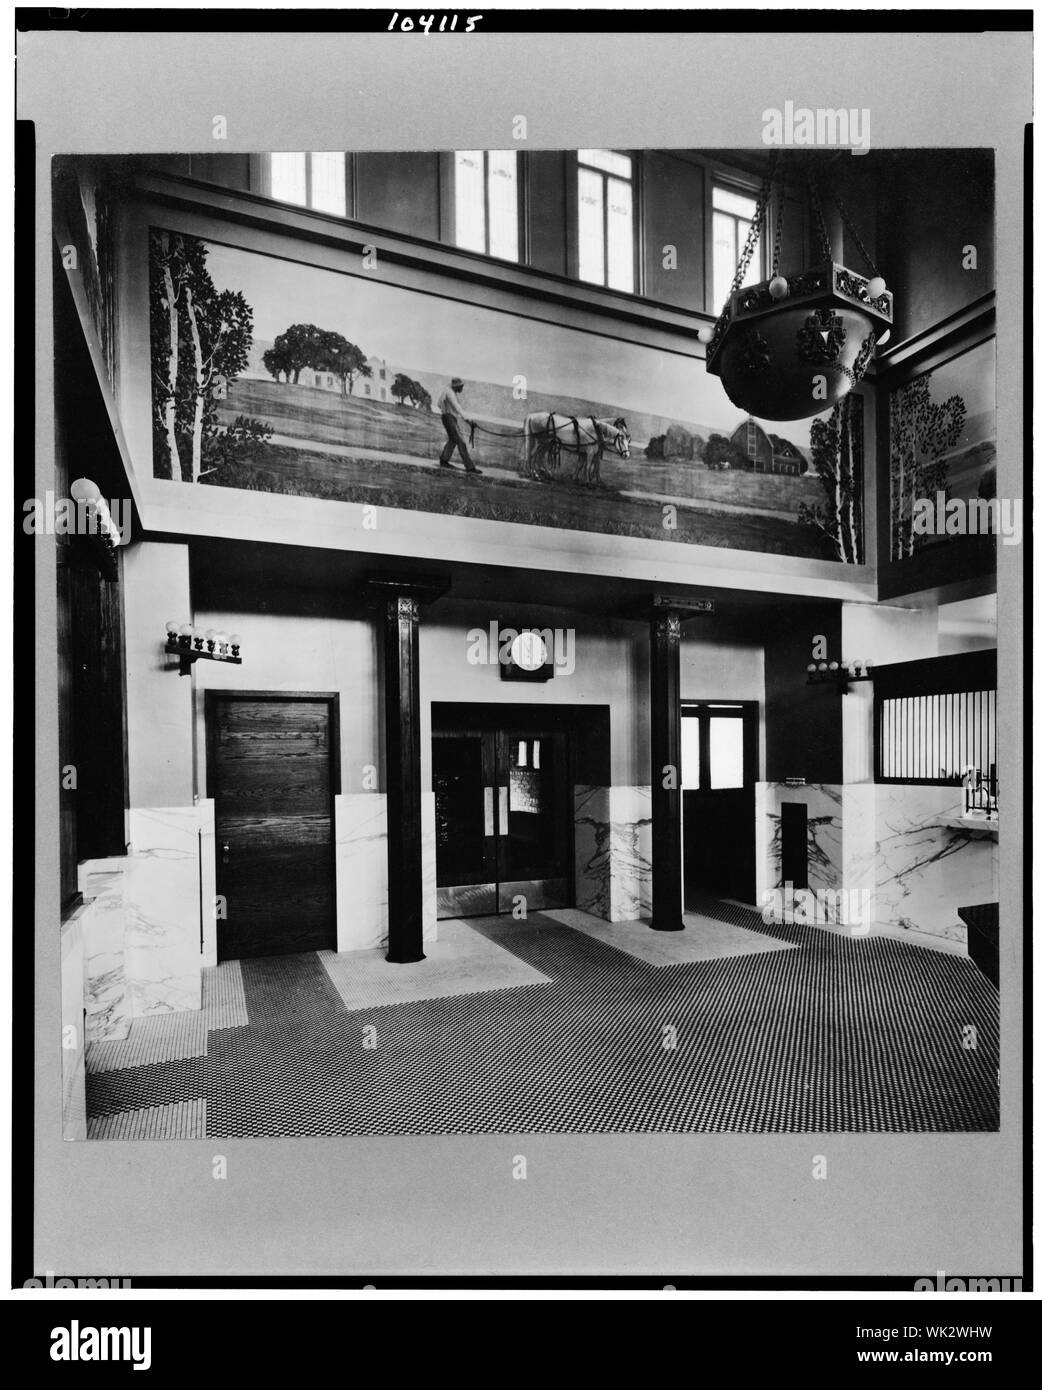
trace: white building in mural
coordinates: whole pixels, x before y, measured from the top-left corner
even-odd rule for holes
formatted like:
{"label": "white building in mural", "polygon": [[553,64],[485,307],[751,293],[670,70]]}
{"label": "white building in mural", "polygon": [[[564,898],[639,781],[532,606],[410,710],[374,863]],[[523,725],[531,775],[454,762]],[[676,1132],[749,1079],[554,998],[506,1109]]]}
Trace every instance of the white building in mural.
{"label": "white building in mural", "polygon": [[[356,378],[352,395],[387,402],[392,402],[389,390],[395,374],[389,370],[386,359],[370,356],[366,359],[372,375],[368,377]],[[298,380],[287,384],[339,393],[341,389],[340,377],[330,371],[306,367],[301,369]],[[242,373],[243,378],[268,381],[273,379],[263,363],[263,356],[273,345],[270,340],[255,339],[251,347],[247,367]]]}

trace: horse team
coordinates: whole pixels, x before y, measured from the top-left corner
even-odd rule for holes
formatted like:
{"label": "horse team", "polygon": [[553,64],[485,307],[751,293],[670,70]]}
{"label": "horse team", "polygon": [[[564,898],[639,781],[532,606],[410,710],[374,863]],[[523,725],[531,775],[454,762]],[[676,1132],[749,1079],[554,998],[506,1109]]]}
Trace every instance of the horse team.
{"label": "horse team", "polygon": [[563,453],[574,454],[576,460],[571,481],[591,487],[603,486],[600,473],[602,459],[606,451],[628,460],[630,436],[625,418],[578,417],[558,412],[541,411],[528,414],[525,418],[522,431],[522,452],[518,475],[535,480],[555,482],[560,473]]}

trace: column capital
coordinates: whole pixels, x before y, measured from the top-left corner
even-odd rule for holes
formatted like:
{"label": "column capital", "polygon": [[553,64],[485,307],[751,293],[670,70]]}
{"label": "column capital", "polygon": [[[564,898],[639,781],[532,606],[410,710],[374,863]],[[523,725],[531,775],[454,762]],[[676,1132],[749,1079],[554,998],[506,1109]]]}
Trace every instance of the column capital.
{"label": "column capital", "polygon": [[676,625],[676,631],[679,632],[679,625],[691,618],[714,612],[715,604],[713,599],[667,593],[651,593],[624,606],[619,615],[632,619],[657,623],[661,621]]}
{"label": "column capital", "polygon": [[[445,594],[451,586],[451,580],[448,575],[426,574],[404,574],[369,572],[363,578],[360,592],[363,599],[373,602],[387,603],[397,600],[410,600],[413,606],[411,613],[414,617],[420,606],[432,603]],[[400,610],[403,617],[411,614],[409,609]]]}

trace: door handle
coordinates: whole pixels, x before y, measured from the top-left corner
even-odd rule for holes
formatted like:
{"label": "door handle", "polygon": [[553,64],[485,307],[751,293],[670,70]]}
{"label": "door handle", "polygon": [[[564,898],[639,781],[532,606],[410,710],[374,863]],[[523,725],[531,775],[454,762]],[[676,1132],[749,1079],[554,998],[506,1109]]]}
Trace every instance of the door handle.
{"label": "door handle", "polygon": [[486,837],[493,836],[495,832],[494,819],[494,811],[493,788],[490,786],[484,788],[484,833]]}
{"label": "door handle", "polygon": [[509,803],[508,799],[509,795],[509,788],[504,785],[499,787],[499,831],[502,836],[508,834],[508,822],[509,816],[508,809]]}
{"label": "door handle", "polygon": [[226,843],[222,843],[222,862],[226,864],[229,862],[230,852],[230,844]]}

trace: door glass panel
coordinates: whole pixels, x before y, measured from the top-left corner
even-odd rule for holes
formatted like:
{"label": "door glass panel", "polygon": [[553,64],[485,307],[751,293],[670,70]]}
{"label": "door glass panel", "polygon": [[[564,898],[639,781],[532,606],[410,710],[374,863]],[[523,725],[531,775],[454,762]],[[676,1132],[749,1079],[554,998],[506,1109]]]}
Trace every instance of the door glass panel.
{"label": "door glass panel", "polygon": [[710,786],[715,790],[744,787],[743,737],[743,720],[739,718],[711,717],[709,739],[710,761]]}
{"label": "door glass panel", "polygon": [[681,719],[681,779],[682,787],[692,790],[698,789],[700,768],[699,732],[700,718],[688,716]]}
{"label": "door glass panel", "polygon": [[486,821],[491,799],[486,796],[483,776],[481,735],[464,737],[435,737],[432,742],[432,774],[435,808],[437,882],[440,886],[484,881]]}
{"label": "door glass panel", "polygon": [[502,814],[499,830],[505,849],[505,877],[510,880],[541,877],[548,872],[560,851],[556,813],[559,793],[554,759],[550,754],[553,738],[539,738],[539,757],[535,757],[535,740],[510,736],[508,740],[507,796],[501,803]]}

